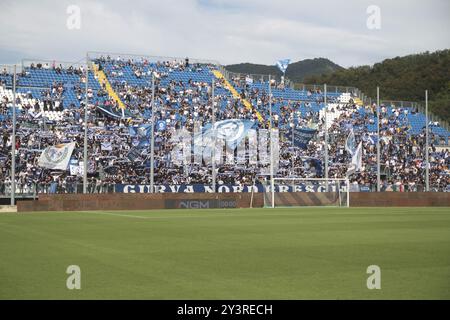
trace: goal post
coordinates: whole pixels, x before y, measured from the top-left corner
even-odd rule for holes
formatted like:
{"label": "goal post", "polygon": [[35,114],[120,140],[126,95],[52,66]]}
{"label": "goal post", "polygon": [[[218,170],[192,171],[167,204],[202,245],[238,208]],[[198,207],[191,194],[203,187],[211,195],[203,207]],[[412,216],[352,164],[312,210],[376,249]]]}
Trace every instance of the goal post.
{"label": "goal post", "polygon": [[273,186],[267,187],[264,193],[264,207],[290,207],[311,206],[350,207],[350,195],[349,197],[350,184],[348,179],[340,178],[273,178]]}

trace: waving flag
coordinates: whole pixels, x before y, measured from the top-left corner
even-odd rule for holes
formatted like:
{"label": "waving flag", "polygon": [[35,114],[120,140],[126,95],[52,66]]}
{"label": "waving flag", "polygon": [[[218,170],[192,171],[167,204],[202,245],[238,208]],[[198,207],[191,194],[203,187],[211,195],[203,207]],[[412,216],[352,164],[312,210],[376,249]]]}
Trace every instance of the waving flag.
{"label": "waving flag", "polygon": [[134,147],[130,149],[127,155],[127,158],[133,162],[140,161],[142,161],[141,155],[141,151],[137,148]]}
{"label": "waving flag", "polygon": [[70,159],[73,151],[75,147],[75,142],[65,144],[61,144],[45,148],[40,157],[38,163],[39,166],[50,169],[59,170],[67,170]]}
{"label": "waving flag", "polygon": [[345,150],[351,154],[353,156],[355,154],[356,144],[355,136],[353,130],[353,128],[351,128],[350,132],[346,140],[345,146]]}
{"label": "waving flag", "polygon": [[128,127],[129,132],[130,136],[135,137],[150,137],[151,133],[151,124],[142,124],[138,126],[132,126]]}
{"label": "waving flag", "polygon": [[156,129],[159,131],[165,131],[167,127],[167,125],[166,121],[162,120],[158,120],[156,123]]}
{"label": "waving flag", "polygon": [[312,157],[306,157],[302,158],[303,162],[308,162],[309,166],[315,168],[316,172],[316,176],[320,177],[321,175],[322,177],[323,173],[322,160]]}
{"label": "waving flag", "polygon": [[285,72],[290,62],[290,59],[282,59],[284,60],[279,60],[276,62],[276,66],[280,69],[283,74],[285,74]]}
{"label": "waving flag", "polygon": [[[295,128],[293,129],[288,131],[285,136],[289,141],[293,141],[294,145],[295,146],[303,149],[307,149],[307,146],[309,142],[314,136],[317,132],[317,130],[309,128]],[[291,137],[293,133],[294,137]]]}
{"label": "waving flag", "polygon": [[353,156],[349,167],[347,171],[347,176],[353,174],[362,169],[362,142],[360,142]]}
{"label": "waving flag", "polygon": [[130,136],[135,138],[135,140],[132,146],[136,146],[140,148],[146,147],[150,145],[151,129],[151,124],[142,124],[138,126],[132,126],[128,127],[129,132]]}
{"label": "waving flag", "polygon": [[120,109],[122,111],[116,110],[110,106],[96,106],[98,110],[99,110],[107,116],[110,117],[118,119],[129,119],[133,118],[133,116],[129,110]]}
{"label": "waving flag", "polygon": [[141,124],[137,129],[137,135],[142,138],[149,138],[151,135],[151,124]]}
{"label": "waving flag", "polygon": [[105,142],[101,142],[101,150],[104,151],[112,151],[112,143],[109,141],[103,141]]}
{"label": "waving flag", "polygon": [[[247,120],[233,119],[229,119],[216,122],[213,129],[212,124],[208,124],[204,126],[201,134],[197,134],[194,138],[194,144],[201,145],[205,148],[212,147],[212,143],[214,136],[214,131],[216,134],[216,139],[221,139],[225,140],[228,149],[235,150],[241,141],[247,134],[248,130],[256,123],[253,121]],[[201,137],[203,140],[202,142]]]}
{"label": "waving flag", "polygon": [[69,163],[70,175],[75,175],[73,176],[79,175],[79,161],[75,159],[71,159]]}

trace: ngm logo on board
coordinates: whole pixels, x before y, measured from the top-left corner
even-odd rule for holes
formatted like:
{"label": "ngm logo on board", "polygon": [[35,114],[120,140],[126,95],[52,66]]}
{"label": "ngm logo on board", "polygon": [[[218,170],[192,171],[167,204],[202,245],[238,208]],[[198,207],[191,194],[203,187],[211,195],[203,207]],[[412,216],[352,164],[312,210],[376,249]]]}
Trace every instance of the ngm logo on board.
{"label": "ngm logo on board", "polygon": [[198,209],[221,208],[236,208],[238,203],[234,200],[208,199],[204,200],[200,199],[191,199],[175,200],[169,199],[171,200],[166,200],[165,204],[166,208],[189,209]]}

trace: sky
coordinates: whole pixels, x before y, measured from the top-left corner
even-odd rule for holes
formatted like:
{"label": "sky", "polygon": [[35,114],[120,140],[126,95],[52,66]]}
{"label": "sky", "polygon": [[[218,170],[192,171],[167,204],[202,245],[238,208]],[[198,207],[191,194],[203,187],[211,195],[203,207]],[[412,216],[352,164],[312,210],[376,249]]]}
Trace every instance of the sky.
{"label": "sky", "polygon": [[[84,58],[87,52],[94,51],[168,57],[185,57],[214,60],[224,65],[245,62],[273,65],[279,59],[289,58],[293,61],[322,57],[327,58],[344,67],[372,64],[387,58],[421,52],[450,48],[450,1],[446,0],[344,0],[328,1],[278,0],[274,1],[256,0],[134,0],[130,1],[114,0],[38,0],[0,0],[0,64],[18,63],[25,59],[76,62]],[[79,13],[69,9],[75,5]]]}

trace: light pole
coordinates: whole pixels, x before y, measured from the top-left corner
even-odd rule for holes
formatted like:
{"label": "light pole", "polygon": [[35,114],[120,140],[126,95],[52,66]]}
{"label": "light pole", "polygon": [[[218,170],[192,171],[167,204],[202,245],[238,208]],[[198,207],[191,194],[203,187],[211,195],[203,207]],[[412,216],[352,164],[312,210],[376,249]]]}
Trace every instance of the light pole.
{"label": "light pole", "polygon": [[271,191],[271,205],[273,209],[274,207],[274,203],[275,199],[274,192],[274,174],[273,153],[273,148],[272,129],[273,125],[272,112],[272,102],[271,81],[271,77],[269,74],[269,114],[270,118],[269,127],[270,152],[270,171]]}
{"label": "light pole", "polygon": [[377,115],[377,164],[377,191],[380,192],[381,190],[381,183],[380,168],[381,170],[380,161],[380,110],[379,91],[379,87],[377,87],[377,111],[376,109]]}
{"label": "light pole", "polygon": [[150,174],[150,193],[154,193],[154,140],[154,132],[155,114],[154,109],[155,89],[154,77],[154,73],[152,71],[152,79],[151,83],[152,89],[151,112],[151,153]]}
{"label": "light pole", "polygon": [[216,134],[215,121],[215,99],[214,90],[215,86],[214,77],[212,80],[212,88],[211,92],[212,102],[212,122],[213,134],[212,155],[212,182],[213,192],[216,192],[216,167],[215,158],[216,138]]}
{"label": "light pole", "polygon": [[426,131],[425,140],[426,138],[425,147],[425,166],[426,164],[425,172],[425,176],[426,192],[430,192],[429,187],[429,141],[428,114],[428,90],[425,90],[425,103],[426,123]]}
{"label": "light pole", "polygon": [[88,88],[89,66],[89,57],[87,53],[86,55],[86,69],[85,90],[85,94],[84,117],[84,138],[83,157],[84,161],[83,166],[84,166],[83,175],[83,193],[86,194],[87,192],[87,171],[88,165],[87,167],[88,155],[87,149],[88,139]]}
{"label": "light pole", "polygon": [[16,75],[17,77],[16,70],[16,65],[14,65],[13,82],[12,86],[13,88],[13,120],[12,137],[11,162],[12,160],[11,167],[11,204],[13,207],[15,200],[15,190],[16,186],[15,181],[15,164],[16,142]]}
{"label": "light pole", "polygon": [[[15,192],[16,188],[15,177],[16,165],[15,161],[16,147],[16,127],[17,123],[16,108],[16,93],[17,87],[25,89],[47,89],[49,88],[42,87],[20,86],[22,85],[17,86],[16,81],[17,83],[17,73],[16,64],[13,67],[13,81],[12,85],[13,95],[13,100],[12,107],[13,105],[12,118],[12,135],[11,170],[11,193],[10,195],[11,205],[14,205],[15,201]],[[45,117],[44,119],[44,126],[45,124]]]}
{"label": "light pole", "polygon": [[325,151],[324,149],[325,155],[325,175],[326,189],[328,193],[328,122],[327,99],[327,86],[328,85],[324,84],[324,97],[325,117],[325,133],[324,137],[325,141]]}

